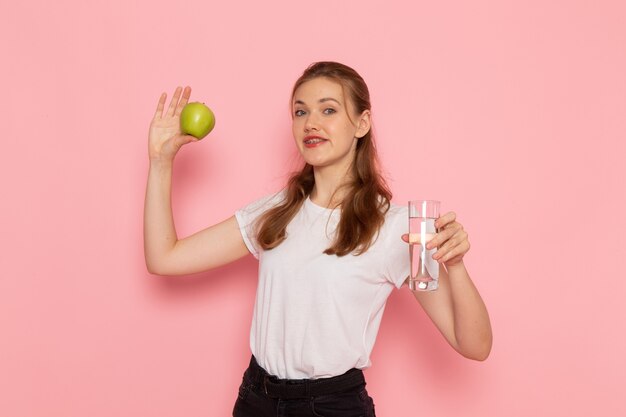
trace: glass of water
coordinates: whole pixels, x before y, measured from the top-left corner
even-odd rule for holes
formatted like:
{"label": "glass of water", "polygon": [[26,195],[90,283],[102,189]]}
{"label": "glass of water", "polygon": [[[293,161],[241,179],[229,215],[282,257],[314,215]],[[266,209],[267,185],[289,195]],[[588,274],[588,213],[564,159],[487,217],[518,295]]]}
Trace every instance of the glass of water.
{"label": "glass of water", "polygon": [[409,288],[413,291],[417,290],[422,291],[432,291],[438,289],[439,263],[432,257],[438,248],[426,249],[426,244],[435,236],[438,231],[435,227],[435,221],[439,217],[440,201],[430,200],[415,200],[409,202],[409,245],[411,269],[411,273],[409,279]]}

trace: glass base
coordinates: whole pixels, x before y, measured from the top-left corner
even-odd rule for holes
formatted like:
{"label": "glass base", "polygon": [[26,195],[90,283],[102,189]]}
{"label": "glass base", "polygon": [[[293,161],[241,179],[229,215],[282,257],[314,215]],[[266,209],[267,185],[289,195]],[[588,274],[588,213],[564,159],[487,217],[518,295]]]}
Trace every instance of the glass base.
{"label": "glass base", "polygon": [[438,289],[438,280],[430,278],[426,280],[423,278],[409,278],[409,287],[411,291],[433,291]]}

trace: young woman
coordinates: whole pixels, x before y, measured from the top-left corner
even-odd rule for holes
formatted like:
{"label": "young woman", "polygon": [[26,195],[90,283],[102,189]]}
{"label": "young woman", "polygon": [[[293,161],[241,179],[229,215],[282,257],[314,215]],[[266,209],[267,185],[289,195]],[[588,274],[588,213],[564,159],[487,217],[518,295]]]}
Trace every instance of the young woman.
{"label": "young woman", "polygon": [[[362,369],[367,368],[387,298],[394,287],[400,288],[409,276],[407,207],[391,204],[391,194],[379,172],[377,155],[371,128],[371,108],[368,89],[364,81],[353,69],[335,62],[318,62],[308,67],[294,85],[291,99],[293,137],[304,162],[302,170],[292,176],[283,190],[261,198],[242,208],[227,220],[179,240],[175,231],[170,202],[172,162],[180,147],[197,139],[179,133],[179,114],[190,98],[191,88],[177,88],[165,113],[166,93],[161,94],[149,134],[150,166],[145,203],[144,224],[145,259],[149,272],[161,275],[182,275],[208,270],[251,254],[259,260],[259,279],[250,338],[251,362],[245,371],[233,412],[233,416],[374,416],[374,404],[366,389]],[[492,336],[487,310],[464,265],[463,258],[469,249],[468,236],[452,211],[437,219],[438,233],[426,247],[438,249],[434,256],[440,264],[439,289],[433,292],[414,292],[415,297],[452,347],[467,358],[485,360],[491,350]]]}

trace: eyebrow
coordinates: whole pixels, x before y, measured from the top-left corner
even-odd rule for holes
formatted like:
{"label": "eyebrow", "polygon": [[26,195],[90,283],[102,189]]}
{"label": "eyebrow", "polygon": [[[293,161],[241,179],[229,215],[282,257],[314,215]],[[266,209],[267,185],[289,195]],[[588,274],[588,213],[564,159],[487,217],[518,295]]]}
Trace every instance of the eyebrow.
{"label": "eyebrow", "polygon": [[[320,98],[322,99],[318,100],[319,103],[323,103],[329,101],[333,101],[337,103],[339,105],[341,105],[341,103],[337,100],[333,98],[329,97],[324,97],[326,98]],[[297,100],[293,103],[296,104],[300,104],[305,105],[305,103],[304,102],[300,100]]]}

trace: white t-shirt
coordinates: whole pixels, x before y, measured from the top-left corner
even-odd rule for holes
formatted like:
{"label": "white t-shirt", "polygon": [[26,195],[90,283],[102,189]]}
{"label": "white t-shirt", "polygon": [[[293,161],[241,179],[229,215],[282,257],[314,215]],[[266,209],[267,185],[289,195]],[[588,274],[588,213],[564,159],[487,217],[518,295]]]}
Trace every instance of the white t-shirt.
{"label": "white t-shirt", "polygon": [[239,210],[235,214],[245,243],[249,250],[259,261],[259,278],[250,335],[250,349],[258,362],[267,372],[280,378],[297,379],[313,379],[330,377],[342,374],[352,368],[364,369],[371,366],[370,356],[378,331],[387,298],[395,287],[400,288],[410,273],[408,245],[401,239],[402,234],[408,233],[408,208],[392,204],[376,241],[366,252],[358,256],[350,254],[340,257],[323,253],[331,244],[340,216],[340,209],[332,210],[316,205],[308,198],[287,227],[287,238],[275,248],[265,251],[260,248],[254,233],[254,222],[258,216],[281,201],[284,190],[257,200]]}

